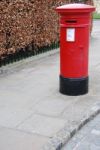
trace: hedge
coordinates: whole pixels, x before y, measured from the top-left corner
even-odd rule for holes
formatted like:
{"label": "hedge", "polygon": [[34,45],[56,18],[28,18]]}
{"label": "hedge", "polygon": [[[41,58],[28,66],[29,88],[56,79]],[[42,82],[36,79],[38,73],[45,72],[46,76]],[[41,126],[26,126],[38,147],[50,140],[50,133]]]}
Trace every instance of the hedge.
{"label": "hedge", "polygon": [[1,0],[0,3],[0,58],[3,59],[8,55],[17,53],[19,51],[31,43],[32,44],[32,48],[30,48],[30,51],[38,51],[39,49],[40,48],[44,46],[50,45],[55,42],[58,42],[59,40],[59,33],[58,20],[58,16],[54,10],[54,8],[62,4],[69,2],[68,0],[13,0]]}

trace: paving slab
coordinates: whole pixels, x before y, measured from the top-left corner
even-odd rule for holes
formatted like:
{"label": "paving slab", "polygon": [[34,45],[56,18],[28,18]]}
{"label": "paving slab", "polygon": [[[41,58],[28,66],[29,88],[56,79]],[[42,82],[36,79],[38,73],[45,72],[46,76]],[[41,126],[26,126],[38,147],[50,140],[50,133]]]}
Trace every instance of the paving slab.
{"label": "paving slab", "polygon": [[2,107],[0,109],[0,126],[6,127],[13,128],[17,126],[22,122],[31,116],[33,112],[32,111],[28,111],[19,109],[18,111],[18,109],[16,110],[12,108]]}
{"label": "paving slab", "polygon": [[47,137],[43,137],[42,135],[42,137],[35,134],[31,134],[22,132],[16,130],[8,129],[10,128],[5,128],[1,127],[0,130],[0,150],[34,150],[32,149],[37,150],[39,150],[48,140],[48,138]]}
{"label": "paving slab", "polygon": [[34,133],[45,136],[50,137],[51,137],[55,134],[61,129],[63,128],[66,122],[65,120],[51,117],[43,116],[35,114],[36,115],[33,115],[30,117],[17,127],[17,129],[28,132],[33,133]]}

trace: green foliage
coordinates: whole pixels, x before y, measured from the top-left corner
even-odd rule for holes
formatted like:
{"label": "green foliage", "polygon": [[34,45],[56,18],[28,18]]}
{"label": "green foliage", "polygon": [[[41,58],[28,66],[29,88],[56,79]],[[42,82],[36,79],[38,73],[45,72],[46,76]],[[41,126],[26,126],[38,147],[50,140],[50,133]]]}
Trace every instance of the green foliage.
{"label": "green foliage", "polygon": [[95,12],[93,15],[93,18],[96,19],[100,19],[100,13]]}

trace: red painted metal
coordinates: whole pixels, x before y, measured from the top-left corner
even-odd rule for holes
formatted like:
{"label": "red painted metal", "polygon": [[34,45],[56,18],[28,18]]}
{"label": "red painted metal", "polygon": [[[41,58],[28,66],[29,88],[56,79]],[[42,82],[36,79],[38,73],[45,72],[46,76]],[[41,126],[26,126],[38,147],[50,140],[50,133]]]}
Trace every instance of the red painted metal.
{"label": "red painted metal", "polygon": [[60,23],[60,75],[66,78],[81,78],[88,77],[88,57],[89,43],[89,39],[91,19],[91,12],[95,10],[95,7],[89,5],[81,4],[67,4],[69,5],[64,5],[56,8],[56,11],[61,14]]}

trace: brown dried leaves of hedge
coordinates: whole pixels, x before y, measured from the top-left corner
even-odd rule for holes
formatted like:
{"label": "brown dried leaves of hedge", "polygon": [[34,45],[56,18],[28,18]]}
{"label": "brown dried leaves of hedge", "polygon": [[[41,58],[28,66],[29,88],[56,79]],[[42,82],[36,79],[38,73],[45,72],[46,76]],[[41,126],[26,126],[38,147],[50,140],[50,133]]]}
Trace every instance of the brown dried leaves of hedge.
{"label": "brown dried leaves of hedge", "polygon": [[40,47],[46,45],[50,45],[51,43],[59,40],[59,33],[58,20],[58,16],[54,10],[55,7],[58,6],[67,2],[67,0],[63,0],[63,2],[62,4],[62,0],[13,0],[3,0],[1,1],[0,2],[0,56],[6,55],[11,53],[15,53],[18,48],[20,48],[24,47],[32,42],[36,47]]}

